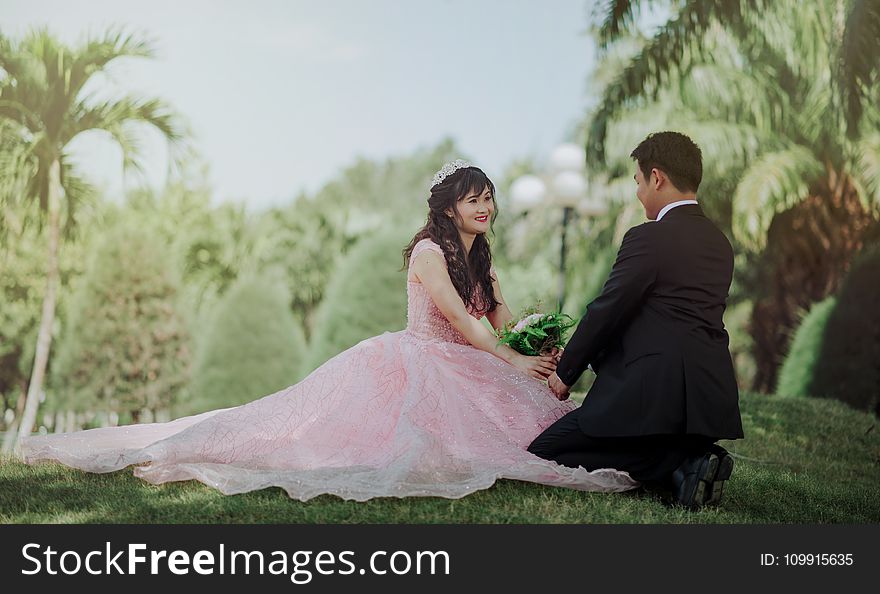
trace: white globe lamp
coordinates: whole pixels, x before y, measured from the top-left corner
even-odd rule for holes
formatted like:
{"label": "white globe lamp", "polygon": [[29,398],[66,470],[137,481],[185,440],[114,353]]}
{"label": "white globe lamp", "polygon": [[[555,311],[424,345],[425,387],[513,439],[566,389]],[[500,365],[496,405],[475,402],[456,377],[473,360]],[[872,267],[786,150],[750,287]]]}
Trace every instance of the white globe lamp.
{"label": "white globe lamp", "polygon": [[542,203],[547,193],[547,189],[545,184],[539,177],[529,174],[517,178],[511,186],[510,192],[513,210],[518,212],[522,212],[530,209]]}
{"label": "white globe lamp", "polygon": [[550,155],[549,166],[551,170],[556,172],[563,171],[583,171],[585,168],[585,152],[583,148],[573,143],[563,143],[556,147]]}
{"label": "white globe lamp", "polygon": [[566,207],[574,207],[585,197],[587,189],[587,183],[585,177],[580,171],[566,170],[558,173],[554,176],[552,182],[556,204]]}

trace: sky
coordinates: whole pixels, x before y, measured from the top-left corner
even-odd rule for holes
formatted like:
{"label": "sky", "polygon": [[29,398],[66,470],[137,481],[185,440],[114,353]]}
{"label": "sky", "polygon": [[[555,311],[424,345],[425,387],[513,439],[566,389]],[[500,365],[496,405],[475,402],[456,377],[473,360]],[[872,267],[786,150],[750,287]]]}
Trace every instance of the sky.
{"label": "sky", "polygon": [[[557,144],[569,138],[584,114],[592,92],[587,78],[595,59],[594,44],[586,32],[595,2],[588,0],[308,0],[207,1],[203,0],[0,0],[0,33],[16,38],[34,26],[46,26],[64,42],[76,45],[89,33],[99,33],[116,24],[154,41],[156,59],[122,59],[95,87],[96,93],[131,93],[162,98],[182,114],[194,136],[194,146],[207,164],[215,201],[243,201],[252,210],[288,202],[302,191],[314,192],[358,158],[383,159],[434,145],[447,136],[491,176],[499,176],[514,158],[544,159]],[[122,188],[121,153],[103,134],[90,132],[75,140],[70,151],[87,177],[112,195]],[[164,182],[169,158],[164,144],[156,133],[146,132],[144,177],[126,177],[127,186],[144,182],[159,188]]]}

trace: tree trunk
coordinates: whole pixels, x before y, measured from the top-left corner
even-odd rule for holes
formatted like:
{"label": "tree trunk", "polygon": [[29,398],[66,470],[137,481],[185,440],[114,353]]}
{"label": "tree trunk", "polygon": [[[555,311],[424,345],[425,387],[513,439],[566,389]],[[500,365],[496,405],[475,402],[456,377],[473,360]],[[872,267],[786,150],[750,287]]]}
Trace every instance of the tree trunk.
{"label": "tree trunk", "polygon": [[61,197],[60,174],[60,162],[56,158],[52,163],[49,170],[48,205],[48,232],[49,238],[46,287],[34,361],[26,399],[25,409],[19,427],[16,450],[22,438],[28,436],[32,432],[40,403],[51,343],[56,307],[57,292],[59,281],[59,268],[58,257],[60,234],[60,205]]}
{"label": "tree trunk", "polygon": [[755,287],[758,297],[755,301],[749,330],[753,338],[756,370],[752,390],[771,393],[775,391],[779,369],[785,358],[792,338],[804,314],[815,303],[836,293],[854,256],[862,246],[864,234],[876,220],[873,214],[864,209],[850,180],[829,166],[825,180],[812,191],[810,196],[791,209],[777,215],[771,224]]}
{"label": "tree trunk", "polygon": [[19,419],[17,418],[7,427],[2,444],[0,447],[0,453],[6,454],[11,452],[16,439],[18,424],[19,426]]}

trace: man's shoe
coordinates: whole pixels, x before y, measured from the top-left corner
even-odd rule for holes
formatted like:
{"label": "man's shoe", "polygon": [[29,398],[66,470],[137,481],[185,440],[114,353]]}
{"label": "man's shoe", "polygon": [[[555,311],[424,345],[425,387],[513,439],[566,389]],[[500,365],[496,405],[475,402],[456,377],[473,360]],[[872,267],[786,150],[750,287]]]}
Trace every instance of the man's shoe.
{"label": "man's shoe", "polygon": [[706,497],[705,505],[717,505],[722,498],[725,482],[730,479],[734,464],[734,460],[727,450],[717,444],[710,445],[710,452],[716,455],[719,459],[718,466],[715,477],[708,487],[708,491]]}
{"label": "man's shoe", "polygon": [[673,473],[672,478],[675,503],[692,510],[696,510],[705,505],[711,494],[711,489],[716,477],[720,460],[714,452],[708,451],[700,455],[687,458]]}

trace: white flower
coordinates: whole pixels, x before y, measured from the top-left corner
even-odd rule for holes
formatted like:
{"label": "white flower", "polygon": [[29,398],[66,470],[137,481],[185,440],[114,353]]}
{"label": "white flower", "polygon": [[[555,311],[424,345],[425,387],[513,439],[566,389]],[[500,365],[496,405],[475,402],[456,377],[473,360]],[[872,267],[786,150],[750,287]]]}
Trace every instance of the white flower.
{"label": "white flower", "polygon": [[540,313],[535,313],[526,317],[521,320],[514,326],[513,331],[516,332],[520,332],[526,327],[539,320],[544,316]]}

